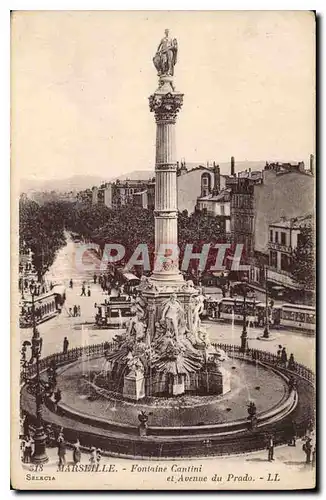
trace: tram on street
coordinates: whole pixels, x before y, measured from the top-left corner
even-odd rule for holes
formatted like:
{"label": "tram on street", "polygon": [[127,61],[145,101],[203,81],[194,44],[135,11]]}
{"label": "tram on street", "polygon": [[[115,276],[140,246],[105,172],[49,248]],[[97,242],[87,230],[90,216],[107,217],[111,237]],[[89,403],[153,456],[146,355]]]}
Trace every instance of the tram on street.
{"label": "tram on street", "polygon": [[[268,311],[269,325],[276,328],[280,327],[297,329],[305,331],[315,331],[316,317],[315,308],[307,305],[285,304],[275,304],[268,306]],[[216,318],[226,321],[243,322],[243,312],[244,302],[243,298],[223,298],[219,301],[208,302],[208,314],[210,318]],[[246,302],[246,311],[247,321],[259,327],[265,326],[266,322],[266,306],[265,302],[257,301],[247,297]]]}
{"label": "tram on street", "polygon": [[[233,321],[238,322],[243,320],[244,299],[239,297],[234,298],[223,298],[217,303],[218,315],[219,319]],[[246,303],[246,315],[255,317],[257,314],[257,308],[263,306],[263,303],[251,298],[246,298],[245,305]]]}
{"label": "tram on street", "polygon": [[140,284],[140,280],[137,276],[132,273],[128,272],[124,272],[119,270],[118,269],[117,274],[119,285],[124,287],[123,288],[124,292],[131,295]]}
{"label": "tram on street", "polygon": [[[54,317],[60,313],[65,299],[65,288],[61,286],[54,287],[50,292],[35,296],[34,297],[35,325],[38,325]],[[27,328],[33,326],[33,301],[32,296],[28,295],[20,300],[20,328]]]}
{"label": "tram on street", "polygon": [[109,300],[105,300],[104,302],[99,304],[94,304],[97,311],[95,315],[95,322],[98,327],[103,328],[124,328],[132,315],[132,307],[133,303],[130,297],[124,295],[119,297],[109,297]]}
{"label": "tram on street", "polygon": [[316,325],[316,314],[315,307],[306,305],[294,304],[287,303],[282,305],[281,323],[283,326],[293,328],[310,331],[315,331]]}

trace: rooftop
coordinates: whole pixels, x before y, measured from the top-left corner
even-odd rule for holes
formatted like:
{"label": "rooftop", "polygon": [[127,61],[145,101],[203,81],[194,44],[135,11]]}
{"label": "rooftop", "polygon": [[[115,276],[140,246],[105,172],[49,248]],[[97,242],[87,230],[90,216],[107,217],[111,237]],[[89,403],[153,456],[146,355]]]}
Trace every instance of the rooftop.
{"label": "rooftop", "polygon": [[270,223],[270,226],[275,226],[284,228],[299,229],[303,227],[311,227],[312,223],[312,218],[313,218],[312,214],[308,214],[303,216],[286,219],[287,218],[283,217],[277,221]]}
{"label": "rooftop", "polygon": [[226,202],[230,201],[230,194],[231,190],[229,189],[225,189],[216,194],[210,194],[206,196],[203,197],[199,197],[198,200],[202,201],[221,202]]}

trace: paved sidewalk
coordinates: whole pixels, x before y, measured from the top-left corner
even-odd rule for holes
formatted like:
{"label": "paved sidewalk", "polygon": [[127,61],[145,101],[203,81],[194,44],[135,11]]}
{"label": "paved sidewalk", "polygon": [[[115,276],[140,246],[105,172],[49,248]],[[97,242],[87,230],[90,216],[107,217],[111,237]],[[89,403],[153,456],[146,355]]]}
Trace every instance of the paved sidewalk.
{"label": "paved sidewalk", "polygon": [[[305,463],[305,454],[302,450],[303,440],[299,438],[295,447],[284,445],[275,448],[274,457],[275,464],[282,465],[290,469],[294,468],[301,469],[311,468],[313,466]],[[206,457],[181,459],[179,458],[174,460],[180,462],[182,461],[189,462],[196,460],[211,462],[217,466],[227,462],[244,465],[246,463],[264,463],[268,464],[267,453],[267,449],[259,451],[237,455],[228,455],[212,457]],[[44,466],[45,471],[57,468],[58,464],[58,459],[57,448],[47,448],[47,454],[50,460]],[[109,456],[107,452],[103,452],[100,464],[125,463],[130,463],[130,459],[113,456]],[[73,465],[73,450],[67,447],[66,460],[66,464]],[[81,458],[81,464],[90,464],[90,453],[83,451]],[[162,459],[154,460],[149,460],[154,463],[161,463],[169,459]],[[23,464],[23,469],[30,470],[30,464]]]}

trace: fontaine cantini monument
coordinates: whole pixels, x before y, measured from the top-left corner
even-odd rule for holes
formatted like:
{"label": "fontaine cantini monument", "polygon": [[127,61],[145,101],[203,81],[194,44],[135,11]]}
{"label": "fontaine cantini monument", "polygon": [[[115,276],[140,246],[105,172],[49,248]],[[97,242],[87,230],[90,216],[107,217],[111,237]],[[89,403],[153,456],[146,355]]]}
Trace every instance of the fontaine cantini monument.
{"label": "fontaine cantini monument", "polygon": [[[88,335],[83,346],[39,360],[43,384],[49,386],[49,370],[54,370],[55,387],[61,390],[62,399],[54,405],[51,390],[44,400],[43,423],[64,427],[66,439],[73,443],[78,438],[86,446],[97,446],[111,453],[133,457],[178,457],[228,453],[260,449],[265,446],[266,432],[274,432],[276,443],[284,443],[288,438],[288,428],[295,417],[298,432],[304,432],[311,405],[309,396],[313,390],[313,374],[305,367],[296,363],[295,371],[277,364],[276,354],[247,348],[245,352],[236,344],[215,344],[210,341],[207,328],[223,329],[223,323],[202,324],[201,317],[204,307],[204,298],[200,289],[195,288],[191,281],[185,281],[179,269],[177,224],[176,121],[183,104],[183,94],[176,89],[174,77],[178,56],[178,42],[166,31],[152,60],[158,76],[158,87],[149,98],[149,107],[156,120],[155,195],[155,262],[152,276],[142,278],[137,298],[132,305],[132,315],[125,331],[116,335],[112,342],[90,345]],[[31,418],[35,418],[35,401],[27,385],[22,384],[22,406]],[[36,373],[35,364],[28,364],[28,374],[31,379]]]}
{"label": "fontaine cantini monument", "polygon": [[[153,61],[158,77],[158,88],[149,98],[150,111],[154,113],[156,124],[156,146],[155,169],[156,180],[155,195],[155,261],[153,275],[148,278],[143,278],[140,286],[141,296],[135,308],[136,316],[132,319],[125,335],[117,339],[117,349],[107,354],[108,360],[111,362],[115,381],[123,379],[119,375],[124,372],[122,393],[126,397],[138,400],[148,395],[161,394],[179,395],[194,390],[221,395],[230,390],[230,377],[218,360],[220,353],[211,346],[206,332],[201,324],[200,317],[203,307],[203,297],[200,291],[195,289],[191,280],[186,283],[179,269],[177,222],[178,213],[177,200],[177,172],[175,131],[177,118],[183,104],[183,94],[175,89],[174,80],[174,71],[177,60],[178,47],[177,40],[169,36],[169,30],[165,30],[165,34],[159,45]],[[120,355],[124,350],[125,356]]]}

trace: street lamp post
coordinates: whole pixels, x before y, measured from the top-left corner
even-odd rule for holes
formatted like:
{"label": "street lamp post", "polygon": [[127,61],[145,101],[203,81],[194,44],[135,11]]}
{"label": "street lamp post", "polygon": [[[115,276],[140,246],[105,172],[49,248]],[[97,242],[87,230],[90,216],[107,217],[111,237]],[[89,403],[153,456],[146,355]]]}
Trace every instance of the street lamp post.
{"label": "street lamp post", "polygon": [[265,325],[263,334],[263,338],[268,339],[269,337],[269,316],[268,311],[269,313],[268,304],[268,270],[266,265],[265,267]]}
{"label": "street lamp post", "polygon": [[42,344],[42,339],[36,327],[35,306],[35,297],[36,287],[34,283],[31,283],[30,289],[32,300],[32,315],[33,333],[31,350],[32,348],[32,359],[36,359],[36,377],[35,390],[36,410],[36,427],[34,437],[34,452],[32,456],[32,463],[44,463],[48,461],[48,457],[46,453],[46,435],[44,431],[42,420],[43,389],[41,384],[40,373],[40,359]]}
{"label": "street lamp post", "polygon": [[246,301],[248,290],[247,284],[248,280],[249,279],[245,278],[242,281],[243,301],[243,327],[241,337],[241,352],[245,353],[248,349],[247,325],[247,320]]}

